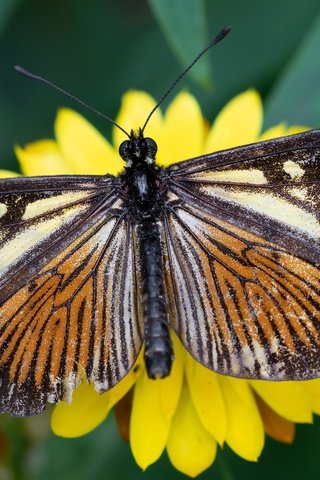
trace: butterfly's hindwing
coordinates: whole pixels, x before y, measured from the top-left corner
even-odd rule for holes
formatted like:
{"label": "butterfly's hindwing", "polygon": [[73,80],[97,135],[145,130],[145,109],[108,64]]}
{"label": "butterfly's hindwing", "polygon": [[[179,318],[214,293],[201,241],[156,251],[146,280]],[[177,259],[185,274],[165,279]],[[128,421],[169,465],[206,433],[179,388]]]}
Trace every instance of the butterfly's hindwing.
{"label": "butterfly's hindwing", "polygon": [[262,378],[275,380],[312,378],[320,375],[320,235],[319,212],[320,184],[320,130],[295,136],[233,149],[169,167],[166,173],[170,192],[165,211],[164,245],[166,245],[167,287],[171,299],[170,308],[172,324],[185,346],[194,357],[209,368],[224,374],[248,378]]}
{"label": "butterfly's hindwing", "polygon": [[[3,216],[1,249],[11,253],[10,262],[4,257],[2,267],[6,273],[2,278],[1,295],[0,340],[1,355],[0,359],[1,387],[0,410],[19,415],[35,414],[44,410],[47,401],[55,402],[63,398],[69,399],[75,386],[86,376],[95,386],[98,391],[107,390],[119,381],[133,366],[142,344],[142,333],[139,283],[136,274],[136,251],[133,228],[128,220],[115,184],[106,178],[87,177],[83,179],[70,178],[68,182],[51,177],[51,185],[58,185],[54,192],[45,185],[47,179],[38,179],[10,180],[6,182],[16,191],[20,189],[21,205],[26,204],[18,218],[9,219],[10,205],[6,222]],[[0,203],[8,204],[8,194],[4,187],[0,197]],[[22,240],[31,247],[25,249],[17,248]],[[32,202],[38,202],[37,209],[32,207]],[[37,189],[43,188],[44,193],[37,193]]]}

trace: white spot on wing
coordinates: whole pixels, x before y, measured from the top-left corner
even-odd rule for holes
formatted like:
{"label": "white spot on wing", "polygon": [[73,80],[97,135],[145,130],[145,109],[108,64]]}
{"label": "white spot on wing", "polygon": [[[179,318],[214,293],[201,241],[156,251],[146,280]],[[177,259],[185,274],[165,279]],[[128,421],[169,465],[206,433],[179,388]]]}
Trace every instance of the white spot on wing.
{"label": "white spot on wing", "polygon": [[284,163],[283,168],[286,173],[290,175],[290,177],[294,180],[299,180],[303,176],[305,172],[304,171],[299,164],[290,160],[289,160]]}
{"label": "white spot on wing", "polygon": [[64,399],[68,405],[72,403],[72,398],[73,392],[77,386],[81,381],[80,379],[77,379],[75,374],[74,373],[70,373],[64,380],[63,386],[64,388]]}
{"label": "white spot on wing", "polygon": [[105,392],[109,389],[109,385],[107,381],[103,382],[97,382],[97,380],[94,384],[94,388],[97,393],[101,394]]}
{"label": "white spot on wing", "polygon": [[275,336],[274,336],[270,343],[270,351],[277,354],[279,351],[279,341],[277,337]]}
{"label": "white spot on wing", "polygon": [[242,362],[245,367],[251,372],[255,371],[254,370],[255,364],[255,358],[253,355],[253,353],[248,345],[244,345],[242,348]]}
{"label": "white spot on wing", "polygon": [[256,360],[258,361],[259,365],[259,373],[262,378],[270,378],[270,366],[269,366],[267,361],[265,349],[262,347],[260,343],[253,339],[252,342],[255,354]]}
{"label": "white spot on wing", "polygon": [[236,376],[240,374],[240,366],[238,357],[235,355],[231,354],[230,357],[231,368],[230,371],[232,374],[232,375]]}
{"label": "white spot on wing", "polygon": [[0,204],[0,219],[7,211],[7,206],[5,204],[1,203]]}
{"label": "white spot on wing", "polygon": [[[290,191],[291,195],[300,200],[306,201],[308,198],[308,192],[307,188],[291,188]],[[314,202],[311,201],[312,205]],[[309,201],[310,203],[310,198]]]}
{"label": "white spot on wing", "polygon": [[169,190],[168,189],[167,195],[168,201],[172,202],[173,201],[179,199],[179,198],[176,194]]}

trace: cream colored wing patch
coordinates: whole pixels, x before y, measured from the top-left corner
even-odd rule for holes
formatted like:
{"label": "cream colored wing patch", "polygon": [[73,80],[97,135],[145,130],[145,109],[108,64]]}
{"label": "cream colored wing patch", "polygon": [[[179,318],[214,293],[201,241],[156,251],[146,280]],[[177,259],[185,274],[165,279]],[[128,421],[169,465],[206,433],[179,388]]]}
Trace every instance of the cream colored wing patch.
{"label": "cream colored wing patch", "polygon": [[23,220],[29,220],[32,218],[54,211],[58,208],[60,210],[65,207],[69,207],[76,202],[82,202],[88,198],[93,194],[89,191],[85,192],[81,191],[74,192],[65,192],[54,196],[32,201],[26,205],[25,211],[22,217]]}
{"label": "cream colored wing patch", "polygon": [[[67,228],[89,209],[89,204],[85,205],[80,205],[76,208],[70,208],[60,211],[56,214],[47,218],[42,216],[36,223],[30,223],[26,224],[24,229],[17,230],[17,233],[12,235],[9,240],[4,242],[0,248],[0,275],[4,275],[9,267],[13,266],[23,257],[28,256],[31,250],[39,247],[44,242],[48,241],[51,235],[59,230]],[[53,202],[53,199],[49,199],[49,204],[52,210],[54,204],[56,209],[60,202]],[[43,209],[44,209],[45,200],[41,200]],[[49,211],[48,205],[45,211]]]}
{"label": "cream colored wing patch", "polygon": [[6,214],[7,210],[7,206],[5,204],[1,203],[0,204],[0,218],[4,215]]}
{"label": "cream colored wing patch", "polygon": [[[205,195],[213,199],[218,197],[234,203],[236,205],[248,207],[248,216],[250,210],[271,218],[291,227],[299,229],[316,238],[320,238],[320,224],[316,214],[303,208],[286,198],[277,195],[271,191],[251,191],[253,190],[244,191],[233,189],[221,188],[217,186],[213,187],[206,185],[199,190]],[[294,195],[303,199],[303,190],[295,188],[293,192]]]}

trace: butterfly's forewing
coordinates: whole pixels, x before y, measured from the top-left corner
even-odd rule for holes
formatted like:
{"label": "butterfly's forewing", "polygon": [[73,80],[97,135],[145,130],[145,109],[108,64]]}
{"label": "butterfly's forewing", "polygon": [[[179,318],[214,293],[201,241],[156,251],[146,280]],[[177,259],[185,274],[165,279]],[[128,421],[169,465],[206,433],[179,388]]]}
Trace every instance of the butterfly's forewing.
{"label": "butterfly's forewing", "polygon": [[0,296],[0,370],[1,384],[0,411],[21,415],[35,414],[44,410],[46,401],[56,402],[60,399],[70,397],[72,391],[85,375],[101,391],[111,388],[130,370],[142,345],[139,307],[140,303],[139,287],[136,276],[134,236],[118,193],[117,181],[110,177],[41,177],[39,178],[9,179],[1,183],[0,202],[1,215],[0,224],[1,239],[0,252],[1,277]]}
{"label": "butterfly's forewing", "polygon": [[174,165],[165,174],[169,188],[169,197],[165,212],[164,230],[165,260],[167,264],[167,289],[173,326],[186,347],[195,358],[208,367],[220,373],[247,378],[284,379],[303,379],[316,377],[320,375],[320,197],[320,130],[234,149]]}

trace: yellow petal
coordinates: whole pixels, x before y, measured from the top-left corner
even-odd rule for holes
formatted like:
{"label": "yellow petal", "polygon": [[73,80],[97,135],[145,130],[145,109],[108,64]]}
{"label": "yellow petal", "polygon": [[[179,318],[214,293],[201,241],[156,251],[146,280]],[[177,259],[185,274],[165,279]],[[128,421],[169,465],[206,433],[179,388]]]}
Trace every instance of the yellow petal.
{"label": "yellow petal", "polygon": [[130,440],[130,421],[132,406],[133,390],[131,390],[115,404],[113,409],[119,433],[122,439],[128,444]]}
{"label": "yellow petal", "polygon": [[312,380],[301,382],[301,385],[304,390],[307,394],[310,402],[311,404],[312,411],[317,414],[320,415],[320,379],[316,379]]}
{"label": "yellow petal", "polygon": [[65,401],[60,402],[53,411],[51,419],[51,429],[56,435],[67,438],[75,438],[87,434],[99,425],[107,416],[110,410],[109,397],[109,392],[99,395],[94,389],[93,385],[88,385],[85,381],[77,389],[74,393],[72,402],[69,406]]}
{"label": "yellow petal", "polygon": [[145,469],[160,457],[165,447],[168,435],[172,417],[177,407],[181,392],[183,375],[183,357],[182,348],[175,336],[172,336],[176,356],[170,376],[164,379],[156,380],[149,379],[144,369],[136,384],[134,391],[130,428],[130,443],[133,455],[140,468]]}
{"label": "yellow petal", "polygon": [[262,134],[259,139],[261,141],[267,140],[287,135],[287,127],[285,123],[281,123],[277,125],[272,127],[271,127]]}
{"label": "yellow petal", "polygon": [[287,127],[286,123],[281,123],[277,125],[272,127],[271,127],[261,135],[259,140],[262,141],[274,138],[290,135],[298,133],[309,130],[309,128],[304,126],[295,126]]}
{"label": "yellow petal", "polygon": [[163,166],[167,166],[173,163],[197,156],[203,153],[204,129],[204,125],[201,111],[199,105],[193,96],[186,92],[182,92],[177,95],[168,108],[165,117],[163,145],[160,153],[161,157],[156,161]]}
{"label": "yellow petal", "polygon": [[69,164],[63,156],[56,142],[52,140],[43,140],[26,145],[24,149],[19,146],[15,147],[15,152],[20,164],[21,169],[24,175],[30,176],[53,175],[57,175],[74,174],[73,166]]}
{"label": "yellow petal", "polygon": [[120,398],[124,397],[134,384],[140,372],[140,367],[142,359],[140,355],[133,369],[115,386],[106,393],[100,394],[96,392],[93,385],[89,385],[85,380],[74,393],[70,404],[64,401],[60,402],[54,409],[51,419],[51,428],[56,435],[68,438],[78,437],[87,434],[98,426],[104,421],[112,407],[118,402]]}
{"label": "yellow petal", "polygon": [[263,421],[264,427],[265,432],[272,438],[278,441],[283,443],[290,444],[294,441],[295,433],[295,424],[286,419],[279,415],[273,410],[257,395],[255,395],[255,399],[257,404]]}
{"label": "yellow petal", "polygon": [[310,128],[305,126],[299,125],[301,126],[298,125],[294,126],[288,127],[285,134],[288,135],[296,134],[299,133],[310,130]]}
{"label": "yellow petal", "polygon": [[117,384],[113,388],[108,391],[109,395],[109,407],[112,408],[120,399],[124,397],[127,393],[133,386],[142,372],[143,356],[143,352],[141,352],[134,366],[128,374]]}
{"label": "yellow petal", "polygon": [[175,356],[170,376],[162,380],[160,392],[161,411],[164,417],[170,422],[176,410],[180,398],[183,380],[185,355],[185,350],[175,333],[172,330],[170,333],[173,344],[174,356]]}
{"label": "yellow petal", "polygon": [[58,113],[55,124],[55,131],[58,144],[64,157],[72,167],[76,174],[117,174],[122,170],[124,165],[119,156],[104,137],[86,120],[79,114],[72,110],[68,109],[61,109]]}
{"label": "yellow petal", "polygon": [[177,470],[191,477],[195,477],[209,467],[214,461],[216,455],[217,445],[216,441],[212,438],[202,424],[196,412],[192,401],[186,386],[184,386],[182,392],[181,398],[175,415],[173,419],[167,444],[167,451],[171,462]]}
{"label": "yellow petal", "polygon": [[131,416],[133,391],[132,387],[142,370],[143,356],[143,352],[141,352],[136,362],[134,367],[127,376],[126,376],[114,387],[109,391],[110,397],[109,403],[110,409],[113,405],[116,419],[120,435],[129,444],[130,436],[130,418]]}
{"label": "yellow petal", "polygon": [[293,422],[311,423],[312,421],[311,402],[308,396],[300,382],[287,381],[285,382],[269,382],[260,380],[250,381],[251,386],[258,394],[276,413]]}
{"label": "yellow petal", "polygon": [[257,461],[264,445],[264,433],[263,424],[252,392],[247,381],[239,379],[219,376],[219,380],[223,395],[226,407],[227,425],[227,430],[226,441],[232,450],[240,456],[249,461]]}
{"label": "yellow petal", "polygon": [[[122,127],[130,134],[131,130],[137,131],[140,128],[142,128],[148,115],[156,104],[156,102],[148,93],[132,90],[123,95],[120,112],[116,119],[117,123]],[[161,156],[162,144],[162,133],[163,121],[160,109],[156,110],[146,128],[145,132],[145,136],[153,138],[156,142],[158,146],[158,152],[157,159]],[[121,142],[126,139],[125,135],[116,127],[113,130],[113,137],[115,148],[117,151]]]}
{"label": "yellow petal", "polygon": [[16,172],[12,171],[3,169],[0,169],[0,178],[11,178],[21,176]]}
{"label": "yellow petal", "polygon": [[188,386],[193,403],[199,418],[206,429],[210,434],[213,437],[222,445],[226,437],[226,415],[224,401],[216,374],[203,366],[188,355],[186,365],[186,373]]}
{"label": "yellow petal", "polygon": [[211,152],[250,143],[257,141],[262,126],[263,114],[261,98],[257,92],[253,90],[248,90],[232,99],[222,110],[217,117],[209,133],[205,147],[205,152]]}
{"label": "yellow petal", "polygon": [[138,380],[135,387],[134,392],[130,425],[130,443],[132,452],[136,462],[143,470],[156,461],[161,455],[165,447],[170,424],[161,412],[161,384],[162,380],[153,380],[149,379],[145,370],[144,370]]}

